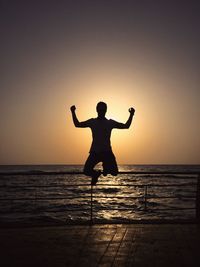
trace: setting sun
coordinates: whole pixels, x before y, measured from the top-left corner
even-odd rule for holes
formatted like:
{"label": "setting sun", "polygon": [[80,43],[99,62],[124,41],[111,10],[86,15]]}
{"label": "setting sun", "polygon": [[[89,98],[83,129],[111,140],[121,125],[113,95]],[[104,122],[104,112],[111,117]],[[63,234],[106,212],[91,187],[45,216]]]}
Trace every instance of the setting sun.
{"label": "setting sun", "polygon": [[[133,17],[140,22],[141,17],[128,15],[119,20],[118,14],[112,11],[112,22],[109,16],[104,18],[106,27],[102,27],[100,18],[94,19],[93,15],[84,17],[83,22],[79,21],[80,17],[72,13],[72,17],[66,15],[60,20],[44,14],[22,33],[19,19],[15,21],[15,28],[8,25],[8,30],[5,61],[7,65],[2,68],[5,72],[1,93],[1,143],[0,163],[4,164],[75,163],[80,164],[84,162],[91,144],[91,133],[89,129],[74,129],[69,109],[71,105],[76,105],[78,117],[82,121],[96,117],[96,104],[100,101],[106,102],[108,106],[106,117],[121,122],[126,122],[128,115],[128,109],[133,106],[136,111],[131,128],[127,130],[113,130],[112,137],[112,146],[120,163],[132,163],[137,164],[152,163],[195,164],[199,163],[200,136],[199,115],[200,117],[198,79],[195,51],[190,34],[194,27],[192,27],[184,41],[179,40],[183,27],[179,29],[177,24],[170,36],[164,35],[162,30],[150,19],[140,24],[133,22]],[[14,38],[21,35],[25,38]],[[24,20],[30,20],[25,15]],[[31,30],[36,34],[30,35]]]}

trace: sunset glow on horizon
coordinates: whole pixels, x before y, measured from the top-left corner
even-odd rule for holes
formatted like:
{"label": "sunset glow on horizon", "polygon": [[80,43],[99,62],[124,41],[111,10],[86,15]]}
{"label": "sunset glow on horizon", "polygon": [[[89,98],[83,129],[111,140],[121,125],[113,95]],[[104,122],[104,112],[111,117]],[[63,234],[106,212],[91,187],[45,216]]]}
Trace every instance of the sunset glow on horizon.
{"label": "sunset glow on horizon", "polygon": [[133,106],[136,110],[131,127],[127,130],[113,130],[111,142],[119,164],[200,164],[200,126],[199,122],[200,112],[199,101],[200,97],[197,55],[199,51],[200,40],[198,35],[199,27],[199,20],[194,4],[182,5],[177,13],[175,4],[166,4],[162,6],[157,6],[160,12],[155,12],[153,7],[147,4],[142,5],[131,2],[99,1],[96,5],[89,1],[84,4],[79,1],[75,4],[71,1],[57,3],[56,1],[48,4],[36,4],[33,0],[31,5],[25,2],[4,1],[1,5],[4,11],[2,18],[4,42],[1,50],[3,75],[0,94],[1,130],[0,164],[84,164],[89,152],[91,141],[91,132],[89,128],[84,129],[74,128],[70,112],[70,105],[76,105],[78,119],[82,121],[96,117],[96,104],[100,101],[106,102],[108,106],[106,117],[125,123],[129,115],[128,109]]}

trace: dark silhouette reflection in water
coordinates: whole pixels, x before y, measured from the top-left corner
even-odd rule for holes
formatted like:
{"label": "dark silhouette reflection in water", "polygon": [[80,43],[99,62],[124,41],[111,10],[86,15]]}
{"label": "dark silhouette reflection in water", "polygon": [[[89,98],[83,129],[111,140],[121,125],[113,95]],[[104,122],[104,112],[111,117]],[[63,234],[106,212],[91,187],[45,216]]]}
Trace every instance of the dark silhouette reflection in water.
{"label": "dark silhouette reflection in water", "polygon": [[96,107],[96,110],[98,114],[97,118],[92,118],[88,120],[80,122],[77,117],[76,113],[76,109],[75,105],[71,106],[71,111],[73,120],[75,127],[85,128],[87,127],[91,128],[93,140],[89,153],[89,157],[87,159],[85,163],[84,170],[84,174],[92,177],[91,185],[96,185],[98,179],[101,174],[101,170],[95,170],[94,167],[100,162],[102,162],[103,168],[103,175],[105,176],[109,174],[116,176],[118,173],[118,169],[116,159],[113,153],[110,140],[111,134],[112,129],[127,129],[130,127],[135,111],[133,107],[129,108],[129,112],[130,114],[128,119],[126,123],[121,123],[111,119],[107,119],[105,116],[107,109],[107,105],[103,102],[99,102]]}

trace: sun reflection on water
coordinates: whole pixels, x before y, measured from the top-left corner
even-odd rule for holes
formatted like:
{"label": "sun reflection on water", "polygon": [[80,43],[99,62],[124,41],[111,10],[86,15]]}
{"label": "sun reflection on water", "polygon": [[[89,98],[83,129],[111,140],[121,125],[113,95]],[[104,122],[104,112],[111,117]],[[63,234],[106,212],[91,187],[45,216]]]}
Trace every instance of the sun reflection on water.
{"label": "sun reflection on water", "polygon": [[[98,218],[108,220],[118,220],[124,217],[129,218],[133,218],[134,214],[134,210],[138,205],[138,200],[134,198],[141,195],[137,188],[128,188],[122,185],[126,185],[126,179],[120,175],[116,177],[109,175],[105,177],[101,176],[99,182],[97,190],[95,190],[93,198],[94,198],[96,207],[94,211],[98,213]],[[120,171],[124,171],[128,168],[120,168]],[[130,211],[130,206],[133,208]],[[130,199],[129,197],[134,197]]]}

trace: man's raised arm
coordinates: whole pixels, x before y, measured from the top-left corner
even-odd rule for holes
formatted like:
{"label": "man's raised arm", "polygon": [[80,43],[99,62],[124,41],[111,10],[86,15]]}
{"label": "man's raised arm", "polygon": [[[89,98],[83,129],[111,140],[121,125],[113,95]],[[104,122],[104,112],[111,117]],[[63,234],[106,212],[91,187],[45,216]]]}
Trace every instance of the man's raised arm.
{"label": "man's raised arm", "polygon": [[130,114],[128,119],[126,123],[125,122],[125,127],[128,129],[130,126],[132,122],[133,117],[135,112],[135,109],[131,107],[130,109],[129,107],[129,110]]}
{"label": "man's raised arm", "polygon": [[70,110],[71,110],[73,122],[76,128],[77,127],[83,128],[91,126],[89,124],[90,120],[81,122],[79,122],[78,118],[77,118],[75,110],[76,110],[76,106],[74,105],[72,106],[71,106]]}
{"label": "man's raised arm", "polygon": [[135,112],[135,109],[131,107],[130,109],[129,107],[129,110],[130,114],[128,119],[126,123],[123,123],[115,122],[115,124],[114,128],[121,129],[128,129],[130,126],[132,122],[133,117]]}

